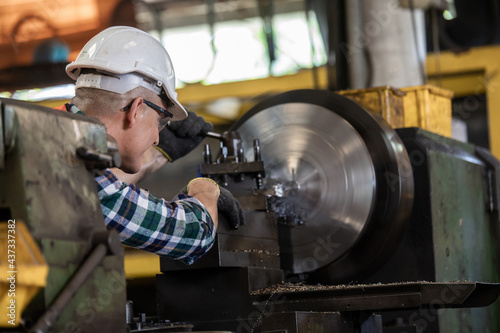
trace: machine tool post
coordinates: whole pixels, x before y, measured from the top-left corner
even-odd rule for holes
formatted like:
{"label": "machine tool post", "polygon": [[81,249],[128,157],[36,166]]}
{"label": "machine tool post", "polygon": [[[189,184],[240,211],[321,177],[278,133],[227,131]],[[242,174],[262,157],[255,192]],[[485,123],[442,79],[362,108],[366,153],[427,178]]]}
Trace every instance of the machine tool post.
{"label": "machine tool post", "polygon": [[[253,143],[254,149],[254,161],[259,162],[261,161],[261,151],[259,139],[254,139]],[[263,179],[262,174],[260,171],[256,176],[256,183],[257,189],[262,189],[263,187]]]}
{"label": "machine tool post", "polygon": [[207,164],[211,164],[212,162],[212,158],[211,149],[209,144],[206,144],[204,148],[203,156],[204,158],[204,162]]}
{"label": "machine tool post", "polygon": [[245,150],[241,147],[240,146],[238,153],[238,157],[241,162],[245,162],[244,151]]}
{"label": "machine tool post", "polygon": [[230,159],[237,159],[238,155],[239,149],[241,146],[241,138],[239,133],[235,131],[227,131],[222,134],[222,141],[227,148],[228,150],[228,155]]}
{"label": "machine tool post", "polygon": [[[242,162],[240,163],[245,163],[246,161],[244,155],[244,151],[243,147],[240,147],[238,151],[238,155],[237,161]],[[239,179],[240,181],[244,181],[245,177],[245,175],[244,173],[240,173],[239,175]]]}
{"label": "machine tool post", "polygon": [[[221,152],[220,163],[227,163],[228,157],[228,148],[224,146],[223,145],[221,141]],[[229,182],[229,179],[228,174],[224,174],[222,178],[223,178],[223,186],[228,186]]]}
{"label": "machine tool post", "polygon": [[221,146],[221,163],[227,163],[228,155],[228,148],[224,146]]}
{"label": "machine tool post", "polygon": [[262,189],[263,187],[263,179],[262,174],[260,171],[258,174],[257,172],[256,179],[256,183],[257,189]]}
{"label": "machine tool post", "polygon": [[254,139],[253,143],[254,149],[254,161],[261,161],[261,151],[259,139]]}

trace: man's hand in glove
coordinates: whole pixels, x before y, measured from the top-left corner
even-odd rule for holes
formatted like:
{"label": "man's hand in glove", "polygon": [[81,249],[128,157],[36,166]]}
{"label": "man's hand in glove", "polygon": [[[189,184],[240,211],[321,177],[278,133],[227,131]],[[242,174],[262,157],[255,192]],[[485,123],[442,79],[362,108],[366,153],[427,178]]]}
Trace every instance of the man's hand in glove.
{"label": "man's hand in glove", "polygon": [[224,188],[220,188],[220,193],[217,204],[219,214],[223,215],[226,220],[229,224],[229,227],[236,230],[239,226],[244,224],[244,213],[243,209],[241,205],[228,190]]}
{"label": "man's hand in glove", "polygon": [[183,120],[169,123],[159,134],[159,145],[154,147],[162,152],[169,161],[172,162],[186,155],[198,146],[205,137],[207,133],[213,130],[213,125],[210,123],[205,121],[203,117],[197,116],[195,112],[188,111],[188,117]]}
{"label": "man's hand in glove", "polygon": [[215,184],[219,189],[220,193],[217,202],[217,206],[218,214],[223,216],[229,225],[229,229],[237,229],[239,226],[244,224],[244,213],[243,209],[241,205],[227,189],[220,187],[212,180],[208,178],[195,178],[185,187],[181,191],[181,193],[186,194],[191,194],[189,192],[190,184],[196,180],[205,179],[209,180]]}

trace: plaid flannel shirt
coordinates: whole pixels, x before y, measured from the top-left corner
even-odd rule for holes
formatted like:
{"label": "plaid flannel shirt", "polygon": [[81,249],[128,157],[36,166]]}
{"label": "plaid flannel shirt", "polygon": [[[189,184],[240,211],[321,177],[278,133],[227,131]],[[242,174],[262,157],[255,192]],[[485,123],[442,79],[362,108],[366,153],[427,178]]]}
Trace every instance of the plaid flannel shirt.
{"label": "plaid flannel shirt", "polygon": [[170,202],[156,198],[147,191],[120,181],[110,170],[106,170],[105,174],[95,178],[98,185],[98,193],[107,228],[117,230],[123,244],[183,261],[187,264],[191,264],[208,251],[213,244],[215,237],[215,227],[211,217],[205,207],[196,198],[181,194],[175,200]]}
{"label": "plaid flannel shirt", "polygon": [[[202,203],[193,197],[180,194],[175,201],[169,202],[154,197],[149,192],[132,185],[121,182],[110,170],[106,170],[104,175],[96,178],[98,193],[107,228],[117,230],[122,243],[129,246],[141,249],[161,255],[165,255],[184,262],[189,265],[195,261],[209,250],[215,241],[215,226],[210,215]],[[82,111],[73,104],[66,104],[58,107],[56,109],[83,115]]]}

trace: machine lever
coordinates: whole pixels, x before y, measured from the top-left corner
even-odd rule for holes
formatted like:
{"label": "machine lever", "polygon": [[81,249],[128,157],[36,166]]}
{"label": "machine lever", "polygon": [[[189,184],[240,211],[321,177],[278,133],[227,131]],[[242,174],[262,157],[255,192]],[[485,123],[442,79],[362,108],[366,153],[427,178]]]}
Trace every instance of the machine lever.
{"label": "machine lever", "polygon": [[108,253],[115,254],[121,250],[118,234],[114,231],[105,231],[106,235],[105,239],[107,244],[102,242],[103,238],[98,235],[93,240],[101,242],[95,246],[89,255],[70,280],[64,287],[48,309],[38,320],[35,324],[29,331],[29,333],[43,333],[49,331],[52,326],[56,321],[62,311],[73,296],[87,279],[88,277],[101,262]]}
{"label": "machine lever", "polygon": [[223,140],[223,138],[222,134],[217,133],[213,132],[207,132],[206,136],[209,137],[221,140]]}
{"label": "machine lever", "polygon": [[78,157],[84,161],[87,169],[95,171],[96,170],[101,170],[112,167],[119,167],[121,163],[121,157],[118,151],[109,150],[109,153],[101,153],[95,150],[82,146],[77,148],[76,152]]}

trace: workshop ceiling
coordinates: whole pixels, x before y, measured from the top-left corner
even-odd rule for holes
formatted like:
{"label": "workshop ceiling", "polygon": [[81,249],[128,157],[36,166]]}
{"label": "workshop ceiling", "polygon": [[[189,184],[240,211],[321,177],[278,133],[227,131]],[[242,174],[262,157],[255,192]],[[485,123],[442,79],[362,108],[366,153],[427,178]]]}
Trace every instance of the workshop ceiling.
{"label": "workshop ceiling", "polygon": [[[69,59],[75,58],[77,52],[91,36],[101,29],[113,24],[114,14],[119,7],[120,1],[116,0],[101,1],[95,0],[2,0],[0,4],[0,51],[2,55],[0,62],[0,68],[16,67],[29,65],[33,63],[33,52],[40,43],[49,39],[57,40],[68,46],[70,53]],[[123,24],[134,23],[133,20],[123,20]]]}
{"label": "workshop ceiling", "polygon": [[38,40],[52,37],[56,35],[66,35],[84,31],[96,29],[100,23],[100,16],[98,4],[96,0],[91,1],[85,0],[74,0],[65,4],[61,4],[56,1],[28,0],[4,0],[0,5],[0,25],[2,33],[0,37],[1,44],[24,43],[36,39]]}

